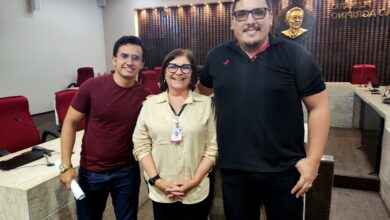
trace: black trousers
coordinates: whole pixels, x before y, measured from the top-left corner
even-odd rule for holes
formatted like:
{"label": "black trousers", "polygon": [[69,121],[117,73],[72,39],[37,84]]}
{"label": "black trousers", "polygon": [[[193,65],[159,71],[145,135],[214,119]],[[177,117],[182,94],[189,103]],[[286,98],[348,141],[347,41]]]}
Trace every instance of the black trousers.
{"label": "black trousers", "polygon": [[213,169],[208,175],[210,183],[210,188],[209,195],[204,200],[199,203],[188,205],[183,204],[179,202],[173,203],[168,204],[164,203],[153,202],[153,211],[155,220],[207,220],[212,204],[214,196],[215,172]]}
{"label": "black trousers", "polygon": [[207,199],[206,199],[201,202],[194,204],[182,204],[181,202],[171,203],[163,203],[153,202],[153,211],[155,220],[208,220],[208,211],[209,209]]}
{"label": "black trousers", "polygon": [[222,186],[224,209],[226,220],[260,220],[260,206],[262,202],[265,207],[267,218],[267,220],[302,220],[303,216],[303,197],[297,198],[291,194],[291,190],[300,178],[299,172],[295,169],[286,172],[276,173],[266,173],[250,172],[228,169],[221,169]]}

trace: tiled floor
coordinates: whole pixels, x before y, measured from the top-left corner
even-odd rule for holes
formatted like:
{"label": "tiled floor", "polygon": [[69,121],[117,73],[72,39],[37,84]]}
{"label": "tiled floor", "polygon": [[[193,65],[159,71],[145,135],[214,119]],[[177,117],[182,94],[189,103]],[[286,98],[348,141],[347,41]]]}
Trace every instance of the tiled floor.
{"label": "tiled floor", "polygon": [[357,190],[334,187],[333,186],[331,207],[330,220],[390,220],[389,215],[379,195],[377,192]]}
{"label": "tiled floor", "polygon": [[336,174],[350,176],[362,176],[360,177],[368,176],[373,170],[373,166],[369,163],[367,158],[364,153],[364,150],[360,149],[361,145],[360,136],[361,138],[361,133],[359,129],[353,129],[331,128],[325,154],[333,155],[335,162],[335,169],[334,173]]}
{"label": "tiled floor", "polygon": [[[378,193],[374,192],[333,187],[331,207],[330,220],[390,220],[389,214],[384,205]],[[368,163],[362,152],[356,149],[356,148],[360,146],[360,131],[355,129],[343,129],[335,128],[331,130],[326,151],[326,154],[333,155],[335,160],[335,173],[340,174],[351,174],[366,175],[371,171],[371,167]],[[45,129],[52,130],[56,130],[57,128],[55,124],[53,112],[35,116],[33,118],[39,130],[41,131]],[[149,200],[140,208],[138,218],[141,220],[153,220],[152,205]]]}

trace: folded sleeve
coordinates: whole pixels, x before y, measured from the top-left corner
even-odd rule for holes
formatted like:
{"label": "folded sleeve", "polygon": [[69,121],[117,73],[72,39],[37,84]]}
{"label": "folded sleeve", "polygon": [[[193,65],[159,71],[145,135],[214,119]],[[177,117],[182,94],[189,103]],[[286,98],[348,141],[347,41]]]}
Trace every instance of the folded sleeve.
{"label": "folded sleeve", "polygon": [[297,75],[297,80],[296,80],[299,93],[301,97],[306,97],[321,92],[326,89],[325,83],[323,77],[323,73],[321,68],[318,62],[310,52],[303,48],[302,47],[296,58],[295,71]]}
{"label": "folded sleeve", "polygon": [[152,143],[145,120],[147,117],[148,108],[147,101],[145,101],[143,108],[142,108],[136,124],[136,126],[133,135],[133,141],[134,145],[133,154],[136,160],[140,161],[141,160],[146,156],[151,153],[151,145]]}
{"label": "folded sleeve", "polygon": [[205,149],[203,153],[203,155],[211,160],[215,163],[217,158],[218,150],[217,144],[216,129],[215,110],[214,105],[211,100],[212,99],[208,99],[210,100],[208,105],[209,107],[209,116],[207,122],[207,129],[205,145]]}

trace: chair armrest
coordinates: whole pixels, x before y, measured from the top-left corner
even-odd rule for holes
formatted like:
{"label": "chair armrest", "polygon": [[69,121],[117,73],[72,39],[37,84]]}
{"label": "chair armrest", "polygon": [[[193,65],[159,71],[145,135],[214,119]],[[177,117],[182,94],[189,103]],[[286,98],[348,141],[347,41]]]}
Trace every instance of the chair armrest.
{"label": "chair armrest", "polygon": [[70,84],[65,88],[71,88],[73,85],[73,87],[77,87],[76,83],[72,83]]}
{"label": "chair armrest", "polygon": [[59,138],[60,136],[60,134],[58,132],[54,131],[44,130],[42,136],[41,143],[46,142],[47,137],[49,134],[53,136],[54,137]]}

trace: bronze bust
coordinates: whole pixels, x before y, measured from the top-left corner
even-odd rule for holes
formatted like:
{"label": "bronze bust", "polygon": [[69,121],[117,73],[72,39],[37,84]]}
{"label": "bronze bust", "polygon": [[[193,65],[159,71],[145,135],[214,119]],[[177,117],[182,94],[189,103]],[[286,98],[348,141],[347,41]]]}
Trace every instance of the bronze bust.
{"label": "bronze bust", "polygon": [[304,12],[303,8],[298,7],[294,7],[287,11],[285,21],[288,25],[289,29],[280,32],[282,33],[282,34],[291,39],[294,39],[300,36],[306,32],[308,30],[301,27],[303,22]]}

